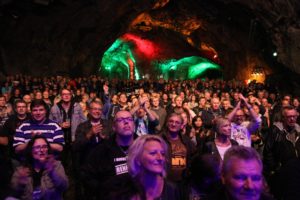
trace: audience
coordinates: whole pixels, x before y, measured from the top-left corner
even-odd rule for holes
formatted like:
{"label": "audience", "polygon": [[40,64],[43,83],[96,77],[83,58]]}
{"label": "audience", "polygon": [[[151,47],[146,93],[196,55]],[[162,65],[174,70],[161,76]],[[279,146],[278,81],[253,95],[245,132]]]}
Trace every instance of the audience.
{"label": "audience", "polygon": [[[60,158],[72,184],[69,189],[64,188],[59,192],[66,191],[65,198],[71,200],[67,193],[75,193],[77,199],[98,199],[104,195],[109,199],[152,199],[156,197],[165,197],[164,189],[170,186],[173,199],[205,198],[211,196],[211,189],[219,187],[218,182],[219,178],[216,159],[226,164],[226,151],[237,144],[253,147],[264,157],[264,172],[267,182],[256,181],[258,188],[250,188],[249,199],[265,199],[264,188],[259,189],[262,183],[264,187],[269,184],[273,195],[279,198],[290,199],[298,199],[297,190],[300,186],[297,180],[300,170],[298,166],[299,108],[299,97],[281,93],[263,84],[252,82],[248,85],[241,81],[232,80],[228,81],[220,80],[199,79],[182,81],[174,80],[106,80],[98,76],[72,78],[64,76],[48,77],[33,77],[25,75],[9,76],[1,85],[0,104],[0,167],[1,171],[0,198],[4,198],[8,195],[9,187],[8,183],[12,176],[12,171],[18,174],[16,167],[23,166],[27,158],[25,154],[29,144],[37,137],[45,137],[49,144],[49,148],[55,155],[53,163],[59,163]],[[160,163],[167,163],[163,175],[149,173],[148,165],[144,164],[143,169],[139,175],[133,176],[128,174],[127,162],[132,156],[128,154],[128,149],[133,143],[152,136],[157,139],[144,140],[142,152],[147,153],[149,143],[155,143],[155,148],[164,150],[169,157],[158,158]],[[223,170],[222,179],[226,186],[222,187],[226,199],[245,199],[242,195],[244,188],[231,183],[233,174]],[[147,175],[151,181],[156,180],[160,181],[156,188],[164,190],[152,193],[150,188],[143,181]],[[198,159],[199,167],[209,174],[196,173],[192,162]],[[173,180],[182,192],[178,197],[176,187],[171,183]],[[167,145],[166,150],[160,142],[161,135]],[[258,175],[263,167],[259,164],[255,167]],[[10,187],[15,192],[20,192],[19,187]],[[26,199],[19,193],[17,198]],[[227,162],[236,164],[235,159]],[[32,199],[32,193],[25,194]],[[12,177],[16,184],[16,174]],[[138,156],[138,160],[147,158]],[[246,159],[237,156],[240,160]],[[45,152],[40,148],[40,152]]]}

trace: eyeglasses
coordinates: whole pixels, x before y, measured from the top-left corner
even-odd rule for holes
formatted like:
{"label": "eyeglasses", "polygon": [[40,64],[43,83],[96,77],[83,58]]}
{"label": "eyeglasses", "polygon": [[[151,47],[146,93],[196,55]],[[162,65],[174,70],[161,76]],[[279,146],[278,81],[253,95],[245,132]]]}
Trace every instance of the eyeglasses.
{"label": "eyeglasses", "polygon": [[91,110],[96,111],[102,111],[102,108],[91,108]]}
{"label": "eyeglasses", "polygon": [[181,125],[183,123],[180,121],[170,120],[167,122],[171,124],[175,123],[177,125]]}
{"label": "eyeglasses", "polygon": [[292,116],[285,116],[285,118],[290,119],[295,119],[299,116],[295,115],[290,115]]}
{"label": "eyeglasses", "polygon": [[36,151],[47,150],[48,149],[48,145],[36,145],[38,146],[33,146],[32,149]]}
{"label": "eyeglasses", "polygon": [[127,122],[133,122],[133,118],[131,117],[124,118],[120,117],[122,118],[116,118],[115,121],[119,123],[124,122],[124,123]]}

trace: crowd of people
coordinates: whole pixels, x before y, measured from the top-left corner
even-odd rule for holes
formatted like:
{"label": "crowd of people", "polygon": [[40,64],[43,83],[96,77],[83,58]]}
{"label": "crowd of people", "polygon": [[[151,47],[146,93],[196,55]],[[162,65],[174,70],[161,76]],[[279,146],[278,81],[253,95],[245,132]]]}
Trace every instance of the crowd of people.
{"label": "crowd of people", "polygon": [[300,171],[299,152],[300,154],[299,98],[288,94],[283,94],[274,87],[253,81],[249,84],[235,80],[228,81],[203,79],[185,80],[107,80],[95,75],[88,77],[71,78],[62,76],[50,77],[34,77],[23,75],[8,76],[1,84],[0,112],[0,199],[116,199],[179,200],[226,199],[231,200],[300,199]]}

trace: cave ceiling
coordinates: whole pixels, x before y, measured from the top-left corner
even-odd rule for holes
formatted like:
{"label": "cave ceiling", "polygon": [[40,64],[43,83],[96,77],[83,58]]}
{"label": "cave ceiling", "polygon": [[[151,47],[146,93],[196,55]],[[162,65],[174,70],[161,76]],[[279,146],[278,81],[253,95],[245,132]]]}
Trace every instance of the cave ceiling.
{"label": "cave ceiling", "polygon": [[[284,68],[293,73],[300,74],[299,66],[300,62],[300,1],[296,0],[191,0],[105,0],[0,0],[0,44],[2,73],[30,73],[39,75],[52,74],[62,72],[73,75],[88,74],[97,72],[101,58],[106,49],[118,38],[126,33],[133,33],[168,46],[166,53],[175,57],[197,54],[210,59],[220,64],[223,68],[224,78],[237,78],[244,79],[254,66],[264,66],[266,73],[281,72]],[[274,52],[278,53],[277,57],[271,56]]]}

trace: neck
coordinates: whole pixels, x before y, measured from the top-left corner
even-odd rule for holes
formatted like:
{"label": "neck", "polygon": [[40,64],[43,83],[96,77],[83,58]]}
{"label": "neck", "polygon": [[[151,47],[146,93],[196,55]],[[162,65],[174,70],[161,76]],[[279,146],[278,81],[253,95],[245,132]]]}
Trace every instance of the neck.
{"label": "neck", "polygon": [[69,108],[71,104],[71,102],[66,102],[62,101],[62,106],[65,108]]}
{"label": "neck", "polygon": [[131,145],[133,141],[133,137],[132,135],[128,136],[121,136],[117,134],[116,137],[116,141],[119,146],[129,146]]}
{"label": "neck", "polygon": [[22,120],[26,118],[26,113],[24,114],[19,114],[17,115],[18,119]]}
{"label": "neck", "polygon": [[169,131],[169,135],[172,140],[177,140],[179,137],[179,132],[173,132]]}
{"label": "neck", "polygon": [[216,138],[219,143],[221,143],[225,144],[229,141],[231,141],[228,139],[230,138],[225,135],[218,135],[217,138]]}
{"label": "neck", "polygon": [[284,124],[284,127],[286,131],[290,132],[296,127],[292,126],[288,126],[287,124]]}
{"label": "neck", "polygon": [[38,172],[43,168],[44,164],[38,161],[34,161],[33,168],[34,166],[34,170]]}
{"label": "neck", "polygon": [[157,174],[146,172],[140,177],[140,181],[143,186],[144,187],[147,199],[155,199],[161,196],[161,194],[163,190],[164,180],[162,176]]}
{"label": "neck", "polygon": [[101,119],[99,118],[100,119],[91,118],[91,122],[96,123],[100,122]]}
{"label": "neck", "polygon": [[35,120],[33,121],[35,121],[39,124],[43,124],[46,120],[46,118],[43,119],[39,121]]}

